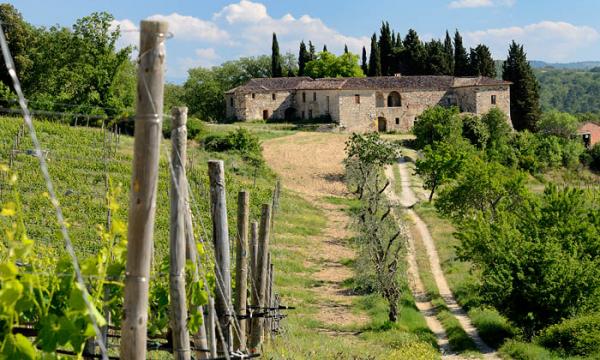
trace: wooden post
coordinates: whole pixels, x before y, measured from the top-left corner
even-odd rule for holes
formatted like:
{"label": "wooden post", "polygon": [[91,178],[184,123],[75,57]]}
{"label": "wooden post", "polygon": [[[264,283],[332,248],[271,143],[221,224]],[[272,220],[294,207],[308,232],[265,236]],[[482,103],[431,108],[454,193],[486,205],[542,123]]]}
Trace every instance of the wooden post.
{"label": "wooden post", "polygon": [[[263,204],[262,206],[260,227],[259,232],[259,247],[257,255],[257,270],[255,273],[255,284],[258,290],[253,292],[253,305],[259,308],[258,311],[262,313],[266,305],[265,301],[266,297],[267,277],[267,266],[271,216],[271,206],[268,204]],[[254,318],[252,321],[252,329],[250,341],[250,353],[257,353],[260,345],[263,332],[263,318]]]}
{"label": "wooden post", "polygon": [[[269,295],[268,293],[269,301],[269,308],[273,309],[277,307],[275,306],[274,283],[274,265],[270,260],[269,279]],[[269,327],[269,336],[273,338],[275,321],[274,316],[278,315],[277,314],[277,310],[270,310]],[[271,255],[270,258],[271,261]]]}
{"label": "wooden post", "polygon": [[128,244],[123,311],[124,317],[122,322],[120,355],[122,359],[141,360],[146,358],[146,347],[148,311],[148,297],[150,268],[153,246],[153,237],[156,203],[156,191],[157,187],[163,107],[164,63],[165,54],[163,42],[168,29],[167,22],[143,20],[140,29],[140,51],[141,57],[138,68],[138,88],[135,130],[134,151],[128,222]]}
{"label": "wooden post", "polygon": [[271,316],[273,315],[271,308],[272,298],[272,272],[273,266],[271,260],[271,255],[269,252],[268,256],[267,265],[268,272],[267,273],[267,281],[265,299],[265,307],[269,309],[264,312],[269,316],[265,319],[264,332],[264,338],[267,339],[269,338],[272,322]]}
{"label": "wooden post", "polygon": [[[210,187],[211,212],[213,229],[213,241],[215,253],[216,298],[215,305],[216,314],[221,327],[222,341],[219,341],[219,352],[224,353],[229,351],[232,345],[230,326],[230,322],[232,314],[230,313],[231,295],[230,252],[230,247],[228,229],[225,183],[224,164],[222,160],[210,160],[208,164]],[[227,348],[223,348],[223,342],[225,342]]]}
{"label": "wooden post", "polygon": [[[248,257],[248,239],[249,205],[249,193],[246,191],[241,191],[238,195],[237,224],[236,259],[236,279],[235,308],[236,314],[243,316],[246,315],[247,297]],[[239,335],[236,339],[234,348],[244,351],[246,350],[246,319],[239,319],[240,330]]]}
{"label": "wooden post", "polygon": [[187,320],[188,314],[186,300],[185,277],[186,246],[185,227],[185,214],[186,210],[185,195],[185,188],[187,184],[185,176],[185,169],[187,145],[187,132],[186,128],[187,116],[187,107],[173,107],[172,112],[172,124],[171,139],[172,145],[171,160],[172,168],[170,192],[171,199],[170,204],[170,285],[171,325],[173,340],[173,355],[176,360],[191,360],[189,333],[187,327]]}
{"label": "wooden post", "polygon": [[[251,252],[250,260],[251,262],[251,275],[255,280],[258,272],[257,262],[258,254],[258,235],[259,229],[257,221],[252,221],[251,226],[250,248]],[[258,290],[251,287],[251,292]],[[258,284],[254,285],[258,287]]]}
{"label": "wooden post", "polygon": [[216,324],[215,302],[213,297],[209,297],[208,312],[208,324],[207,322],[209,342],[210,355],[213,359],[217,357],[217,341],[215,328]]}

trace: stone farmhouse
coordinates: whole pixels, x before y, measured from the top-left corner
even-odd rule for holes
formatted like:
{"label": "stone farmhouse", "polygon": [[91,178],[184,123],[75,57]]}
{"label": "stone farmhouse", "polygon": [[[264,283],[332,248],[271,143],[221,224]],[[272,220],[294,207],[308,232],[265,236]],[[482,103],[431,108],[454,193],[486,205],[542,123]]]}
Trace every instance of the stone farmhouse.
{"label": "stone farmhouse", "polygon": [[409,131],[420,114],[428,108],[436,105],[449,106],[458,106],[463,113],[484,114],[495,106],[510,116],[510,82],[483,77],[421,76],[396,76],[357,78],[332,78],[314,79],[307,77],[277,78],[260,78],[252,79],[245,84],[225,92],[227,118],[239,121],[260,120],[287,120],[329,118],[342,130],[355,132],[380,131]]}
{"label": "stone farmhouse", "polygon": [[580,136],[586,148],[592,148],[596,144],[600,142],[600,122],[586,121],[579,125],[577,131],[577,135]]}

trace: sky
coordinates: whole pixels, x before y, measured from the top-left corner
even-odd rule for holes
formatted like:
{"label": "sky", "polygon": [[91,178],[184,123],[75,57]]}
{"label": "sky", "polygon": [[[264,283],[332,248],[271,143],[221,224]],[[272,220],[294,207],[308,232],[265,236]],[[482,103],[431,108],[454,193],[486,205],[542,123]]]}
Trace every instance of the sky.
{"label": "sky", "polygon": [[115,17],[114,25],[124,30],[118,46],[137,45],[139,36],[137,29],[141,20],[149,18],[167,20],[173,37],[167,41],[167,80],[178,83],[185,81],[188,69],[199,66],[209,67],[244,56],[270,54],[272,32],[277,33],[281,51],[298,53],[299,42],[311,40],[320,51],[325,43],[330,52],[341,53],[345,45],[353,52],[359,54],[363,46],[369,47],[371,34],[379,30],[382,21],[388,21],[393,29],[404,36],[410,27],[415,29],[423,41],[443,37],[446,30],[459,30],[463,36],[466,47],[474,47],[480,43],[489,45],[496,60],[505,58],[509,42],[513,40],[523,44],[530,60],[541,60],[549,62],[567,62],[600,60],[600,24],[597,20],[600,9],[600,0],[381,0],[377,1],[333,0],[145,0],[16,0],[11,2],[22,14],[26,21],[39,26],[60,25],[70,27],[77,19],[96,11],[107,11]]}

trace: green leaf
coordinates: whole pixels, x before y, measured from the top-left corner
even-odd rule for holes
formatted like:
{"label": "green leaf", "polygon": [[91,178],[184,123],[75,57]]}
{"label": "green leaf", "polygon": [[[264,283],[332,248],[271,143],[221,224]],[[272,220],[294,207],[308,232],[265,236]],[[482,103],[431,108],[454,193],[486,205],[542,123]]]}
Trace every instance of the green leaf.
{"label": "green leaf", "polygon": [[26,337],[21,334],[10,334],[5,338],[4,345],[2,348],[2,357],[6,359],[17,359],[21,360],[36,359],[36,349]]}
{"label": "green leaf", "polygon": [[15,280],[11,280],[9,281],[5,281],[2,285],[2,289],[0,289],[0,304],[6,308],[10,308],[15,305],[21,296],[23,291],[23,286],[19,281]]}
{"label": "green leaf", "polygon": [[12,263],[7,263],[9,262],[0,264],[0,279],[7,279],[14,278],[18,272],[18,271],[17,267]]}

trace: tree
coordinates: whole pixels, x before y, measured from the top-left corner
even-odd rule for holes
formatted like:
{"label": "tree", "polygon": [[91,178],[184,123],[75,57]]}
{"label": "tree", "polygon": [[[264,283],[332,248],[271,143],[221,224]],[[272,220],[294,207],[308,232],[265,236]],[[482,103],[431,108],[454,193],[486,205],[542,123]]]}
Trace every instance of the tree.
{"label": "tree", "polygon": [[523,46],[513,41],[509,48],[509,54],[503,66],[503,79],[512,82],[510,97],[511,118],[515,129],[520,131],[526,129],[532,131],[536,130],[536,125],[540,117],[541,111],[539,97],[539,86],[532,69],[527,59]]}
{"label": "tree", "polygon": [[390,30],[389,23],[383,21],[380,30],[380,35],[378,45],[380,55],[381,67],[381,74],[385,76],[393,74],[393,68],[392,61],[393,63],[392,53],[393,47],[392,38],[392,34]]}
{"label": "tree", "polygon": [[362,51],[362,55],[361,68],[364,74],[367,75],[368,73],[368,63],[366,51],[366,49],[363,45]]}
{"label": "tree", "polygon": [[403,44],[404,48],[402,62],[405,67],[405,73],[408,75],[418,75],[424,73],[424,65],[426,53],[425,54],[425,49],[415,30],[410,29],[405,37]]}
{"label": "tree", "polygon": [[288,51],[282,56],[281,57],[282,69],[282,73],[289,77],[293,77],[298,71],[298,60],[294,54]]}
{"label": "tree", "polygon": [[472,262],[476,270],[481,272],[481,294],[485,302],[495,307],[523,330],[526,338],[530,338],[541,329],[577,314],[597,312],[600,306],[600,226],[598,190],[586,190],[548,186],[542,196],[529,196],[528,201],[519,203],[508,210],[497,211],[493,222],[488,213],[481,213],[460,223],[457,238],[461,241],[457,252],[461,259]]}
{"label": "tree", "polygon": [[305,74],[313,78],[338,77],[363,77],[364,75],[358,63],[358,56],[351,53],[345,53],[339,56],[329,52],[322,52],[318,54],[317,59],[311,61],[306,64]]}
{"label": "tree", "polygon": [[[33,65],[30,48],[34,48],[34,31],[33,27],[23,20],[22,16],[14,6],[8,3],[0,4],[0,19],[10,51],[12,55],[17,74],[24,87],[28,86],[29,71]],[[0,61],[0,81],[5,84],[8,88],[13,89],[13,84],[9,75],[3,57]]]}
{"label": "tree", "polygon": [[447,108],[439,106],[435,106],[426,110],[417,118],[413,127],[413,132],[416,137],[415,144],[419,149],[423,148],[428,145],[432,145],[436,142],[445,141],[449,142],[461,138],[462,130],[462,121],[459,114],[459,109],[456,107]]}
{"label": "tree", "polygon": [[577,118],[571,114],[552,110],[553,111],[546,112],[542,115],[538,124],[538,130],[541,134],[558,136],[565,139],[569,139],[576,133],[579,122]]}
{"label": "tree", "polygon": [[282,77],[282,71],[281,58],[279,50],[279,47],[276,35],[277,34],[273,33],[272,44],[271,67],[271,76],[274,77]]}
{"label": "tree", "polygon": [[344,46],[344,53],[348,53],[349,51],[346,43]]}
{"label": "tree", "polygon": [[475,115],[467,115],[462,118],[463,125],[462,132],[462,136],[479,149],[485,149],[489,140],[490,134],[487,126],[481,119],[481,118]]}
{"label": "tree", "polygon": [[315,47],[309,39],[309,50],[310,60],[314,60],[316,57],[316,52]]}
{"label": "tree", "polygon": [[446,34],[444,42],[444,52],[446,64],[448,71],[449,72],[444,75],[454,75],[454,49],[452,41],[452,39],[450,36],[448,31],[446,29]]}
{"label": "tree", "polygon": [[432,145],[427,145],[423,150],[423,158],[416,161],[416,173],[421,176],[424,182],[423,187],[430,191],[429,202],[432,201],[435,191],[449,180],[454,179],[461,169],[471,150],[469,144],[462,140],[454,142],[437,142]]}
{"label": "tree", "polygon": [[305,74],[305,66],[311,59],[310,53],[308,52],[305,44],[304,41],[301,41],[298,59],[298,76],[304,76]]}
{"label": "tree", "polygon": [[448,74],[450,70],[447,61],[444,50],[443,44],[438,40],[433,40],[425,45],[426,60],[424,64],[424,70],[423,74],[430,75],[443,75]]}
{"label": "tree", "polygon": [[372,77],[375,76],[381,76],[382,72],[381,71],[381,65],[380,54],[376,34],[373,34],[371,40],[371,45],[369,61],[368,76]]}
{"label": "tree", "polygon": [[458,30],[456,30],[454,38],[454,76],[468,76],[470,72],[469,69],[469,60],[467,52],[463,44],[462,36],[460,34]]}
{"label": "tree", "polygon": [[387,202],[384,193],[389,184],[382,175],[384,167],[394,163],[399,152],[395,145],[381,139],[378,133],[370,133],[365,135],[352,134],[346,145],[347,156],[344,161],[351,186],[355,186],[361,203],[358,213],[358,232],[359,250],[362,258],[369,259],[375,279],[375,289],[387,300],[389,308],[388,315],[389,322],[395,322],[398,317],[398,304],[402,291],[398,275],[401,268],[401,254],[405,248],[406,238],[398,228],[391,214],[392,208]]}
{"label": "tree", "polygon": [[471,48],[470,53],[470,74],[476,76],[484,76],[492,78],[496,78],[496,67],[495,62],[492,57],[491,53],[488,47],[480,44],[475,49]]}
{"label": "tree", "polygon": [[323,48],[323,52],[328,52],[328,50],[326,45],[324,45]]}

